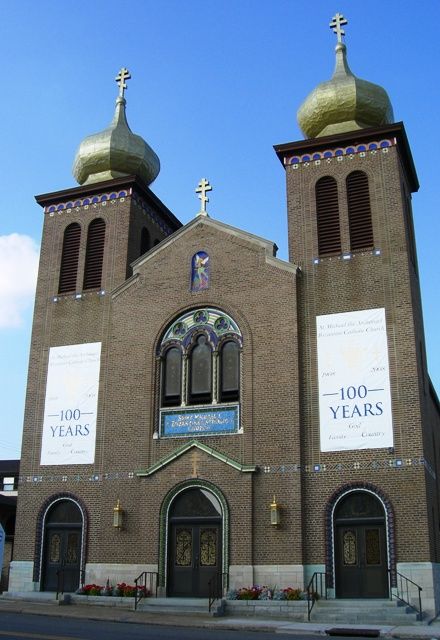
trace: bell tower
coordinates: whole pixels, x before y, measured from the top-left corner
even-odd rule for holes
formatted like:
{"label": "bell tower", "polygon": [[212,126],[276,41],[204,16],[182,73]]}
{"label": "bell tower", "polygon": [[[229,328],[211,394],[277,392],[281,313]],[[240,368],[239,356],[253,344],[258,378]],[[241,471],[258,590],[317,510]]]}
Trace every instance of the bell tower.
{"label": "bell tower", "polygon": [[[426,562],[426,573],[418,575],[420,581],[432,586],[432,563],[437,556],[438,505],[436,480],[425,468],[434,468],[433,448],[438,446],[432,413],[435,402],[426,367],[423,327],[410,195],[418,189],[418,181],[403,123],[395,123],[390,100],[382,87],[354,76],[348,64],[343,26],[348,22],[338,13],[329,24],[337,36],[335,70],[331,79],[318,85],[298,109],[298,120],[306,139],[274,146],[286,173],[290,261],[301,267],[298,282],[299,336],[302,469],[324,471],[320,477],[304,472],[304,561],[306,577],[318,567],[330,574],[329,585],[342,598],[345,586],[338,580],[336,534],[331,497],[351,490],[355,483],[371,483],[392,501],[395,515],[400,519],[399,540],[412,538],[410,522],[422,503],[427,505],[420,530],[424,533],[417,543]],[[389,523],[387,545],[396,555],[387,559],[389,567],[414,575],[409,562],[416,552],[398,544],[394,547],[392,527]],[[417,474],[413,465],[414,459],[422,462]],[[396,477],[397,465],[403,473]]]}
{"label": "bell tower", "polygon": [[[48,360],[51,347],[101,343],[101,369],[100,386],[105,385],[108,329],[112,291],[123,284],[132,274],[131,263],[179,228],[182,224],[149,188],[160,171],[159,158],[141,136],[132,133],[127,122],[125,92],[130,73],[123,67],[116,77],[119,90],[113,120],[103,131],[87,137],[81,142],[75,157],[73,173],[80,186],[35,197],[44,210],[44,222],[34,316],[24,427],[22,467],[23,474],[33,476],[44,462],[40,455]],[[96,451],[99,451],[100,418],[98,414]],[[99,468],[99,455],[94,457],[94,469]]]}

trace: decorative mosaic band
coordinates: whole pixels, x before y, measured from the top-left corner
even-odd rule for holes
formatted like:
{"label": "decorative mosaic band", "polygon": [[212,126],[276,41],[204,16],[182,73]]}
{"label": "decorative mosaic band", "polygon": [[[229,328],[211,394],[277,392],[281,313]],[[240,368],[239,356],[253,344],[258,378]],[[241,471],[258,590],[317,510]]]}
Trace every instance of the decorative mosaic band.
{"label": "decorative mosaic band", "polygon": [[310,473],[335,472],[342,472],[356,470],[368,470],[401,469],[407,467],[424,467],[433,478],[437,478],[435,472],[428,461],[424,457],[418,458],[378,460],[360,462],[360,461],[340,463],[303,465],[297,464],[265,465],[257,467],[262,473],[288,473],[301,472]]}
{"label": "decorative mosaic band", "polygon": [[367,151],[376,152],[381,149],[387,151],[389,147],[397,145],[395,137],[393,140],[385,139],[386,140],[374,141],[367,144],[351,145],[347,147],[341,147],[333,149],[328,149],[310,154],[297,155],[293,156],[288,156],[284,158],[284,165],[297,165],[305,163],[316,162],[323,160],[330,160],[335,157],[349,156],[352,157],[358,153],[363,158]]}
{"label": "decorative mosaic band", "polygon": [[[306,473],[341,472],[356,470],[377,470],[411,468],[425,468],[434,480],[437,476],[428,461],[422,457],[417,458],[378,460],[366,462],[355,462],[303,465],[291,463],[276,465],[260,465],[256,468],[262,473],[281,474],[301,472]],[[40,483],[83,482],[96,482],[120,480],[130,480],[137,479],[136,473],[132,471],[113,471],[106,473],[55,475],[41,475],[19,476],[19,484]]]}
{"label": "decorative mosaic band", "polygon": [[105,207],[108,201],[113,201],[118,199],[127,197],[132,195],[132,188],[130,187],[129,189],[120,191],[104,193],[90,197],[81,198],[76,200],[71,200],[48,206],[44,208],[45,213],[52,213],[64,211],[71,212],[72,208],[77,210],[82,206],[87,207],[91,205],[103,204]]}
{"label": "decorative mosaic band", "polygon": [[149,206],[146,202],[135,193],[133,195],[133,200],[143,211],[146,214],[160,227],[162,231],[168,235],[170,235],[174,230],[164,222],[154,209]]}

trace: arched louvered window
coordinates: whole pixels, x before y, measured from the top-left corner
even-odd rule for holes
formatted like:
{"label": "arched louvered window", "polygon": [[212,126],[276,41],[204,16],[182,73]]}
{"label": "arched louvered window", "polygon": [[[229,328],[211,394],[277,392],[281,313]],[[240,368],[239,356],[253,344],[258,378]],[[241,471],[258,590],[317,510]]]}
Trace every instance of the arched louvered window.
{"label": "arched louvered window", "polygon": [[368,180],[367,175],[361,171],[354,171],[348,175],[346,182],[349,224],[350,242],[351,251],[366,249],[370,249],[374,247],[373,231]]}
{"label": "arched louvered window", "polygon": [[63,243],[59,283],[58,293],[74,292],[76,289],[76,285],[78,266],[81,231],[81,226],[77,223],[71,223],[65,230]]}
{"label": "arched louvered window", "polygon": [[103,219],[97,218],[92,221],[89,226],[88,232],[83,286],[84,290],[91,289],[100,288],[101,284],[103,261],[105,237],[105,223]]}
{"label": "arched louvered window", "polygon": [[315,188],[317,219],[318,243],[318,252],[320,256],[338,253],[341,253],[341,242],[339,216],[338,196],[336,180],[332,177],[328,176],[323,176],[316,184]]}
{"label": "arched louvered window", "polygon": [[208,404],[212,402],[212,351],[207,339],[206,335],[202,334],[197,337],[195,345],[191,351],[189,362],[189,404]]}
{"label": "arched louvered window", "polygon": [[239,360],[240,356],[239,347],[235,341],[229,340],[222,345],[220,353],[220,402],[234,402],[239,400],[240,376],[240,367]]}
{"label": "arched louvered window", "polygon": [[141,256],[149,250],[151,246],[150,237],[148,230],[144,227],[141,232],[140,254]]}
{"label": "arched louvered window", "polygon": [[171,347],[166,352],[163,359],[162,376],[162,406],[179,406],[181,403],[181,383],[182,361],[182,353],[180,349],[176,347]]}

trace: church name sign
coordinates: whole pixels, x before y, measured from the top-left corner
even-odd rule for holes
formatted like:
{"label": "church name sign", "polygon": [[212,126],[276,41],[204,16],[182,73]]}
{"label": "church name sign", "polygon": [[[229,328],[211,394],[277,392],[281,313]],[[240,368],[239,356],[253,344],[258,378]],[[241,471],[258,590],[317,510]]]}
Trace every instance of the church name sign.
{"label": "church name sign", "polygon": [[359,311],[318,316],[317,321],[320,433],[321,451],[325,452],[393,447],[393,435],[385,309],[378,308]]}
{"label": "church name sign", "polygon": [[239,425],[239,405],[230,405],[226,407],[215,407],[191,409],[167,410],[161,410],[161,437],[170,437],[192,435],[204,435],[228,433],[234,433],[238,431]]}
{"label": "church name sign", "polygon": [[71,345],[50,348],[49,355],[41,454],[41,465],[60,465],[93,464],[95,456],[96,421],[100,365],[101,342]]}

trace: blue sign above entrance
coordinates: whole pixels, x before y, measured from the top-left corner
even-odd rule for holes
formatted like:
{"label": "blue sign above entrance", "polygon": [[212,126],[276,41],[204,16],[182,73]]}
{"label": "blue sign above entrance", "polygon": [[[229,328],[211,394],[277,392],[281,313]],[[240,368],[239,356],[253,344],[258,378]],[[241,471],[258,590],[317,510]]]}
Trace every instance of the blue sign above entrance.
{"label": "blue sign above entrance", "polygon": [[195,409],[161,410],[161,433],[162,437],[170,437],[190,435],[204,435],[228,433],[236,433],[239,429],[239,405],[230,405],[226,407],[212,407],[206,408],[202,407]]}

